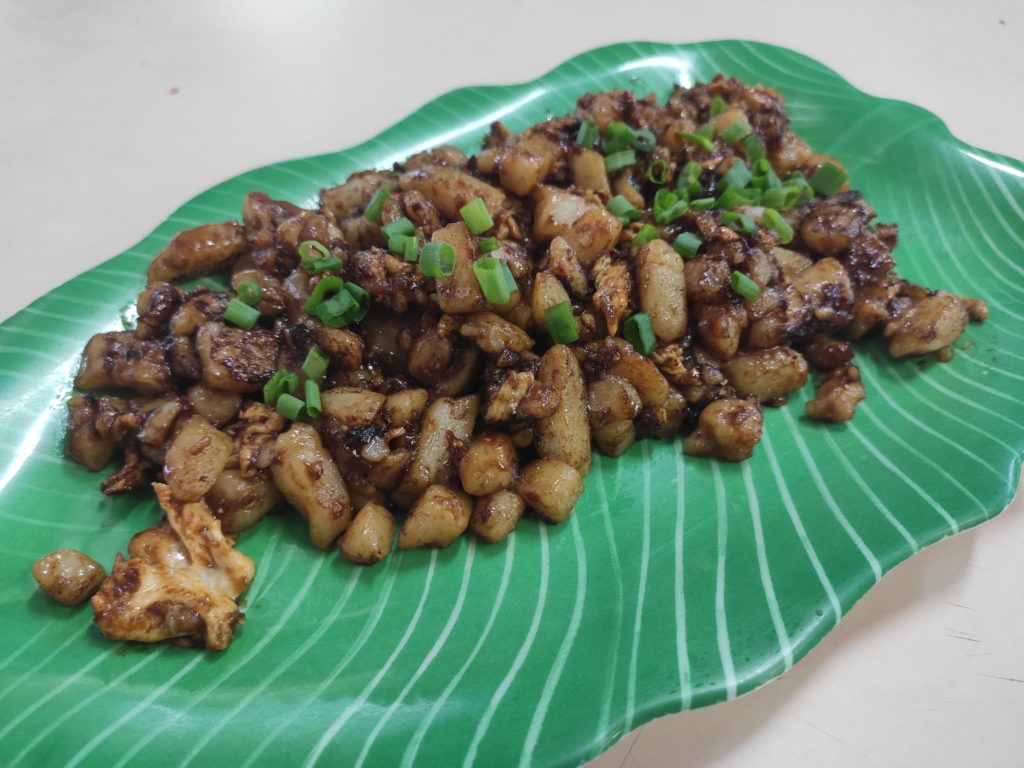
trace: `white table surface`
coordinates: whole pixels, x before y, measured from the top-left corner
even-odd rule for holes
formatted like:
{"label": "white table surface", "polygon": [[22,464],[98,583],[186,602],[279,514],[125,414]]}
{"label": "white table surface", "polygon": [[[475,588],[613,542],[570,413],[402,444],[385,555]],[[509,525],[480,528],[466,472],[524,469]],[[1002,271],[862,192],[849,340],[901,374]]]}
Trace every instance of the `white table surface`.
{"label": "white table surface", "polygon": [[[0,232],[4,273],[0,288],[0,319],[66,279],[133,245],[183,201],[225,178],[273,161],[343,148],[370,137],[425,101],[460,85],[511,82],[535,77],[577,52],[616,40],[749,38],[793,47],[824,62],[869,93],[914,101],[941,116],[959,138],[991,150],[1023,158],[1024,5],[1018,0],[814,3],[579,2],[510,0],[464,6],[453,2],[256,2],[197,0],[166,2],[0,0]],[[626,736],[593,766],[1007,766],[1024,764],[1024,499],[1020,494],[1008,511],[984,526],[925,550],[887,576],[805,660],[772,684],[734,702],[649,723]]]}

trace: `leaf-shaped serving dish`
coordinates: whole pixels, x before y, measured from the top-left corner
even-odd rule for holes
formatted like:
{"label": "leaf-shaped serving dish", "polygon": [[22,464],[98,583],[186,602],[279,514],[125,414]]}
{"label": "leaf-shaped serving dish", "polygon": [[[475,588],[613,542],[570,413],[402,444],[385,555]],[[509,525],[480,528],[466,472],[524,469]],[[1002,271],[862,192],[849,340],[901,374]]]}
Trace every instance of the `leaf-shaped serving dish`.
{"label": "leaf-shaped serving dish", "polygon": [[[621,44],[581,54],[531,83],[457,90],[428,104],[377,137],[347,151],[271,165],[224,182],[184,205],[137,246],[52,291],[0,326],[0,590],[5,625],[0,637],[0,753],[6,765],[288,765],[319,760],[332,765],[573,764],[600,753],[626,731],[658,715],[730,699],[770,680],[801,658],[882,575],[919,549],[998,514],[1013,496],[1024,446],[1024,259],[1024,166],[954,139],[938,118],[910,104],[867,96],[812,59],[781,48],[741,41],[689,45]],[[586,91],[620,87],[665,95],[672,84],[708,79],[719,71],[782,91],[796,130],[817,149],[839,157],[882,220],[900,222],[899,270],[909,280],[986,299],[992,317],[967,331],[952,362],[892,361],[876,341],[858,345],[868,397],[851,423],[831,427],[802,417],[806,391],[765,415],[765,437],[751,460],[738,465],[682,458],[679,442],[643,442],[617,461],[598,456],[575,514],[559,528],[526,521],[503,545],[487,546],[467,536],[445,551],[402,551],[369,570],[314,551],[295,515],[275,515],[241,537],[241,547],[259,566],[247,599],[247,623],[228,652],[210,653],[108,642],[91,624],[91,611],[56,607],[36,589],[29,570],[36,557],[58,547],[79,547],[106,564],[160,514],[151,495],[103,498],[97,476],[61,458],[65,402],[82,345],[95,331],[117,329],[142,285],[145,266],[175,232],[197,224],[237,217],[243,196],[253,188],[303,204],[359,168],[383,166],[441,142],[473,150],[492,120],[516,129],[565,111]]]}

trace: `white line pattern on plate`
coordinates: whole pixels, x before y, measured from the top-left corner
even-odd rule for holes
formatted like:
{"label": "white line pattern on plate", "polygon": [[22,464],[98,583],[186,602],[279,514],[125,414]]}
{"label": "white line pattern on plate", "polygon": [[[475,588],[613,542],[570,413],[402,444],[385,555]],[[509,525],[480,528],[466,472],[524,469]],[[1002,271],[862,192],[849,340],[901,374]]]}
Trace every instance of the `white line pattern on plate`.
{"label": "white line pattern on plate", "polygon": [[521,768],[528,768],[532,763],[532,759],[550,704],[579,631],[587,592],[587,563],[577,514],[571,513],[571,532],[576,554],[577,566],[577,578],[576,593],[568,629],[558,650],[551,670],[546,680],[528,729],[520,762]]}
{"label": "white line pattern on plate", "polygon": [[540,626],[540,620],[548,597],[549,581],[549,551],[546,528],[542,524],[539,529],[541,545],[540,549],[541,559],[541,579],[537,594],[537,604],[526,637],[509,670],[495,691],[476,728],[463,763],[466,768],[474,764],[479,746],[489,728],[496,711],[531,650]]}
{"label": "white line pattern on plate", "polygon": [[768,560],[757,492],[754,486],[752,474],[748,465],[745,461],[742,466],[742,470],[752,522],[760,576],[767,604],[782,655],[785,671],[793,665],[793,648],[782,617],[777,594],[774,588]]}
{"label": "white line pattern on plate", "polygon": [[335,736],[366,701],[397,659],[415,630],[418,624],[429,595],[436,567],[438,550],[436,548],[431,550],[431,559],[418,605],[405,631],[388,659],[357,697],[325,731],[304,762],[306,768],[315,764]]}
{"label": "white line pattern on plate", "polygon": [[737,682],[728,629],[725,599],[726,558],[728,534],[728,512],[724,482],[717,459],[711,459],[711,464],[716,496],[717,522],[717,548],[715,602],[716,630],[718,648],[722,663],[726,701],[735,698],[737,691]]}

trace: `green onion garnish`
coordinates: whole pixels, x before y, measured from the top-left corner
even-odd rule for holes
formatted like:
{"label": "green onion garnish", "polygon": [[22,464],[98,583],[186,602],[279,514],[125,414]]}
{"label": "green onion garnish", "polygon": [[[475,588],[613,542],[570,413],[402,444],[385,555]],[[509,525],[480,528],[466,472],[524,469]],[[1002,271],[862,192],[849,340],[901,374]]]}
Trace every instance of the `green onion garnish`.
{"label": "green onion garnish", "polygon": [[432,243],[424,244],[419,260],[420,270],[423,275],[429,277],[449,277],[454,273],[456,256],[455,251],[449,243]]}
{"label": "green onion garnish", "polygon": [[657,228],[651,224],[645,223],[636,234],[631,242],[631,247],[640,247],[659,237],[660,234]]}
{"label": "green onion garnish", "polygon": [[711,139],[698,133],[678,132],[678,136],[683,140],[688,141],[697,145],[705,151],[710,153],[713,149],[713,143]]}
{"label": "green onion garnish", "polygon": [[713,209],[716,203],[716,199],[712,197],[706,197],[690,200],[689,205],[690,209],[696,211],[704,211]]}
{"label": "green onion garnish", "polygon": [[740,213],[727,212],[722,214],[722,222],[735,231],[747,234],[752,234],[757,231],[757,226],[752,217],[746,214]]}
{"label": "green onion garnish", "polygon": [[263,389],[264,401],[268,404],[275,405],[281,395],[293,393],[298,386],[298,378],[296,374],[286,371],[282,369],[278,369],[265,384]]}
{"label": "green onion garnish", "polygon": [[327,297],[328,293],[336,293],[343,288],[344,282],[340,277],[331,275],[322,278],[317,282],[305,304],[305,311],[311,315],[316,309]]}
{"label": "green onion garnish", "polygon": [[799,171],[795,171],[788,176],[783,180],[784,185],[793,187],[799,192],[795,204],[801,204],[809,202],[814,198],[814,190],[803,175]]}
{"label": "green onion garnish", "polygon": [[751,128],[747,123],[741,120],[736,120],[723,130],[719,135],[724,142],[731,144],[738,141],[751,133]]}
{"label": "green onion garnish", "polygon": [[475,235],[479,235],[494,226],[493,220],[488,212],[483,200],[478,196],[460,209],[460,214],[470,230]]}
{"label": "green onion garnish", "polygon": [[237,293],[240,300],[246,304],[252,306],[258,303],[262,300],[264,293],[262,286],[257,282],[253,280],[245,280],[240,283],[237,288]]}
{"label": "green onion garnish", "polygon": [[419,238],[412,236],[406,236],[403,252],[402,251],[403,261],[411,263],[417,261],[420,243]]}
{"label": "green onion garnish", "polygon": [[658,185],[666,184],[669,164],[666,160],[660,158],[651,162],[648,166],[645,173],[647,179],[652,183]]}
{"label": "green onion garnish", "polygon": [[486,300],[493,304],[504,304],[508,302],[511,294],[503,272],[501,260],[491,257],[482,257],[474,262],[472,266],[474,273]]}
{"label": "green onion garnish", "polygon": [[370,298],[368,292],[353,283],[346,283],[343,288],[335,296],[320,303],[312,313],[331,328],[342,328],[354,322],[361,321],[369,311]]}
{"label": "green onion garnish", "polygon": [[706,138],[710,140],[714,138],[715,132],[714,126],[710,123],[707,123],[700,128],[697,132],[697,134]]}
{"label": "green onion garnish", "polygon": [[830,196],[835,194],[848,180],[848,174],[836,165],[830,162],[826,162],[814,173],[809,182],[814,191],[825,196]]}
{"label": "green onion garnish", "polygon": [[719,182],[719,188],[726,189],[731,187],[744,188],[749,184],[752,178],[752,173],[745,163],[737,158],[730,167],[728,171],[722,176]]}
{"label": "green onion garnish", "polygon": [[696,257],[698,251],[703,242],[701,238],[694,234],[689,232],[684,232],[677,236],[672,245],[673,249],[685,260],[689,260]]}
{"label": "green onion garnish", "polygon": [[606,208],[614,215],[618,217],[623,224],[627,224],[639,218],[640,214],[624,196],[617,195],[607,202]]}
{"label": "green onion garnish", "polygon": [[598,134],[598,130],[597,126],[594,122],[587,120],[583,120],[580,124],[577,136],[577,144],[583,148],[588,149],[593,147]]}
{"label": "green onion garnish", "polygon": [[342,269],[344,265],[342,261],[334,255],[314,260],[307,268],[310,274],[320,274],[326,271],[338,271]]}
{"label": "green onion garnish", "polygon": [[647,130],[639,130],[635,132],[635,136],[630,145],[638,151],[645,152],[651,152],[657,145],[657,140],[653,133]]}
{"label": "green onion garnish", "polygon": [[729,105],[720,96],[716,95],[712,99],[710,106],[710,116],[714,117],[726,111]]}
{"label": "green onion garnish", "polygon": [[508,288],[510,296],[519,290],[518,285],[507,262],[502,262],[502,272],[503,278]]}
{"label": "green onion garnish", "polygon": [[662,225],[668,224],[685,214],[688,208],[687,201],[679,199],[678,195],[663,187],[655,195],[652,207],[652,213],[655,223]]}
{"label": "green onion garnish", "polygon": [[228,303],[223,315],[225,320],[234,325],[244,329],[251,329],[259,319],[260,313],[257,309],[236,298],[232,298]]}
{"label": "green onion garnish", "polygon": [[622,122],[616,121],[609,124],[606,128],[602,138],[602,151],[607,155],[613,154],[631,147],[637,136],[635,131],[629,126]]}
{"label": "green onion garnish", "polygon": [[548,332],[554,342],[558,344],[568,344],[578,340],[579,335],[575,320],[573,316],[571,307],[568,301],[564,301],[545,309],[545,321]]}
{"label": "green onion garnish", "polygon": [[791,208],[796,204],[801,193],[800,187],[792,186],[783,186],[766,189],[761,193],[761,204],[767,207],[775,208],[777,210],[787,210]]}
{"label": "green onion garnish", "polygon": [[308,379],[305,383],[305,410],[307,415],[311,418],[315,418],[321,416],[322,410],[320,392],[316,382]]}
{"label": "green onion garnish", "polygon": [[314,240],[307,240],[300,243],[297,250],[301,260],[302,266],[308,271],[312,269],[315,262],[321,258],[327,258],[331,256],[330,251],[322,244]]}
{"label": "green onion garnish", "polygon": [[302,400],[290,394],[281,394],[276,403],[276,411],[288,419],[294,421],[301,419],[303,415],[305,406]]}
{"label": "green onion garnish", "polygon": [[653,331],[649,314],[645,312],[638,312],[626,319],[623,325],[623,334],[626,340],[641,354],[646,356],[656,347],[656,339]]}
{"label": "green onion garnish", "polygon": [[382,234],[387,239],[395,235],[403,235],[408,236],[413,234],[415,230],[413,223],[407,217],[403,217],[381,227]]}
{"label": "green onion garnish", "polygon": [[778,233],[780,244],[786,244],[791,242],[794,236],[794,232],[792,227],[775,209],[769,208],[765,208],[762,215],[762,220],[766,227],[773,230]]}
{"label": "green onion garnish", "polygon": [[741,189],[734,186],[726,189],[719,197],[715,204],[716,208],[728,210],[740,205],[748,205],[755,204],[759,199],[759,194],[757,190],[749,189]]}
{"label": "green onion garnish", "polygon": [[605,157],[605,163],[606,171],[610,173],[632,165],[636,163],[636,155],[633,149],[629,149],[616,152]]}
{"label": "green onion garnish", "polygon": [[388,238],[388,251],[399,256],[404,255],[405,251],[406,243],[410,236],[402,235],[394,235]]}
{"label": "green onion garnish", "polygon": [[764,146],[756,134],[751,133],[743,138],[742,143],[749,162],[754,163],[766,157],[766,152]]}
{"label": "green onion garnish", "polygon": [[308,353],[302,365],[302,370],[310,381],[318,382],[326,373],[329,363],[329,358],[318,346],[314,345]]}
{"label": "green onion garnish", "polygon": [[354,320],[358,310],[358,306],[354,298],[347,291],[340,291],[334,296],[320,303],[312,313],[329,327],[338,328],[344,327]]}
{"label": "green onion garnish", "polygon": [[744,298],[752,301],[757,299],[760,293],[760,288],[757,283],[739,271],[733,271],[731,276],[730,283],[732,290]]}
{"label": "green onion garnish", "polygon": [[376,189],[371,198],[364,211],[364,218],[373,223],[379,224],[381,221],[381,211],[383,203],[390,196],[390,189],[387,184],[383,184]]}
{"label": "green onion garnish", "polygon": [[481,253],[489,253],[499,249],[499,244],[497,238],[492,236],[492,237],[483,238],[478,243],[478,248]]}
{"label": "green onion garnish", "polygon": [[699,179],[703,170],[700,165],[690,160],[682,169],[676,179],[677,193],[686,197],[691,198],[702,191],[702,187]]}

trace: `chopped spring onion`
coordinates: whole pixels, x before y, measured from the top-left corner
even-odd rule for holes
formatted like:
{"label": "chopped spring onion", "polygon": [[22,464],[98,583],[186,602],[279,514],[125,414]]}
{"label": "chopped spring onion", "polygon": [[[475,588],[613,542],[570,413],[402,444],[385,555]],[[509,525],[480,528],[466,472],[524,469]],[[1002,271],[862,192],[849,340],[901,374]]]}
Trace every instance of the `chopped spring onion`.
{"label": "chopped spring onion", "polygon": [[428,277],[449,277],[454,273],[456,257],[455,251],[449,243],[436,243],[432,242],[424,244],[419,261],[421,273]]}
{"label": "chopped spring onion", "polygon": [[645,312],[638,312],[626,319],[623,325],[623,335],[635,350],[646,356],[656,347],[656,340],[649,314]]}
{"label": "chopped spring onion", "polygon": [[815,190],[811,186],[803,175],[799,171],[795,171],[785,178],[782,182],[787,186],[791,186],[798,190],[798,195],[795,204],[801,204],[806,203],[813,199]]}
{"label": "chopped spring onion", "polygon": [[321,415],[322,411],[322,407],[319,388],[314,380],[307,380],[305,383],[305,406],[306,414],[311,418],[315,418]]}
{"label": "chopped spring onion", "polygon": [[545,309],[545,321],[548,332],[554,342],[558,344],[568,344],[575,341],[580,337],[569,301],[564,301]]}
{"label": "chopped spring onion", "polygon": [[712,197],[706,197],[690,200],[689,205],[690,209],[696,211],[705,211],[713,209],[716,204],[716,199]]}
{"label": "chopped spring onion", "polygon": [[460,214],[470,230],[475,235],[479,235],[494,226],[494,222],[487,209],[482,198],[477,197],[461,208],[460,209]]}
{"label": "chopped spring onion", "polygon": [[327,297],[328,293],[334,294],[342,290],[345,284],[343,280],[339,277],[333,275],[322,278],[317,282],[305,304],[305,311],[311,315],[316,309]]}
{"label": "chopped spring onion", "polygon": [[700,165],[690,160],[682,169],[676,179],[677,193],[681,195],[685,194],[686,198],[691,198],[698,194],[702,191],[700,180],[702,169]]}
{"label": "chopped spring onion", "polygon": [[[333,328],[342,328],[353,322],[357,322],[363,319],[369,311],[370,296],[366,291],[354,283],[346,283],[334,276],[328,276],[317,283],[305,306],[306,312],[317,317],[327,325]],[[334,293],[328,298],[327,293]]]}
{"label": "chopped spring onion", "polygon": [[416,262],[419,244],[419,239],[414,236],[398,235],[388,238],[388,248],[391,253],[403,257],[404,261],[409,262]]}
{"label": "chopped spring onion", "polygon": [[652,213],[655,223],[662,225],[670,223],[685,214],[689,206],[685,199],[680,199],[678,195],[663,187],[655,195],[652,207]]}
{"label": "chopped spring onion", "polygon": [[478,248],[481,253],[489,253],[499,249],[499,244],[496,237],[488,237],[481,239],[478,243]]}
{"label": "chopped spring onion", "polygon": [[756,162],[753,171],[753,177],[751,181],[751,186],[762,191],[781,187],[782,183],[771,167],[767,160],[763,159]]}
{"label": "chopped spring onion", "polygon": [[472,266],[474,273],[486,300],[493,304],[505,304],[509,301],[511,293],[503,271],[503,262],[493,257],[484,257],[475,261]]}
{"label": "chopped spring onion", "polygon": [[809,182],[814,191],[825,196],[830,196],[835,194],[848,181],[848,177],[847,173],[835,164],[830,162],[826,162],[814,173]]}
{"label": "chopped spring onion", "polygon": [[407,217],[403,217],[381,227],[381,231],[384,237],[388,239],[395,235],[403,235],[408,236],[413,234],[415,230],[413,223]]}
{"label": "chopped spring onion", "polygon": [[665,159],[659,158],[651,162],[648,166],[645,173],[647,179],[652,183],[658,185],[666,184],[669,164]]}
{"label": "chopped spring onion", "polygon": [[604,161],[606,170],[608,173],[614,172],[635,164],[636,160],[636,153],[631,149],[616,152],[606,156]]}
{"label": "chopped spring onion", "polygon": [[684,232],[677,236],[672,245],[673,249],[685,260],[689,260],[696,257],[698,251],[703,242],[701,238],[694,234],[689,232]]}
{"label": "chopped spring onion", "polygon": [[588,149],[593,147],[598,135],[598,130],[597,126],[594,122],[587,120],[582,120],[579,129],[577,136],[577,144],[583,148]]}
{"label": "chopped spring onion", "polygon": [[710,116],[714,117],[728,109],[728,105],[726,101],[717,95],[712,98],[710,106]]}
{"label": "chopped spring onion", "polygon": [[606,128],[602,138],[602,150],[606,156],[630,148],[637,137],[636,132],[629,126],[622,122],[616,121],[609,124]]}
{"label": "chopped spring onion", "polygon": [[327,371],[329,363],[329,359],[325,352],[318,346],[314,345],[308,353],[302,365],[302,370],[308,378],[313,381],[318,381],[324,376]]}
{"label": "chopped spring onion", "polygon": [[715,130],[713,125],[711,123],[707,123],[698,130],[697,133],[699,135],[710,140],[714,138],[715,134]]}
{"label": "chopped spring onion", "polygon": [[738,271],[733,271],[731,275],[730,284],[732,290],[744,298],[752,301],[757,299],[760,293],[760,288],[757,283],[747,276]]}
{"label": "chopped spring onion", "polygon": [[715,207],[721,209],[728,210],[740,205],[748,205],[755,204],[759,198],[759,194],[757,190],[747,189],[742,189],[735,187],[729,187],[718,198],[715,203]]}
{"label": "chopped spring onion", "polygon": [[259,319],[261,313],[257,309],[236,298],[232,298],[228,303],[223,315],[225,320],[234,325],[244,329],[251,329]]}
{"label": "chopped spring onion", "polygon": [[743,138],[742,143],[749,162],[754,163],[766,157],[765,148],[757,135],[752,132]]}
{"label": "chopped spring onion", "polygon": [[346,283],[343,290],[334,297],[321,303],[317,308],[315,314],[327,325],[334,328],[342,328],[354,322],[358,322],[365,318],[369,310],[370,300],[369,293],[354,283]]}
{"label": "chopped spring onion", "polygon": [[727,212],[722,214],[722,222],[735,231],[747,234],[752,234],[757,231],[757,226],[752,217],[746,214],[740,213]]}
{"label": "chopped spring onion", "polygon": [[773,208],[765,208],[762,215],[763,224],[768,228],[775,231],[779,236],[779,243],[786,244],[792,241],[794,234],[792,226]]}
{"label": "chopped spring onion", "polygon": [[321,258],[327,258],[331,256],[330,251],[322,244],[314,240],[307,240],[300,243],[297,250],[301,260],[302,265],[308,272],[312,269],[315,262]]}
{"label": "chopped spring onion", "polygon": [[240,300],[246,304],[252,306],[258,303],[262,300],[264,293],[262,286],[257,282],[253,280],[245,280],[240,283],[237,288],[237,293]]}
{"label": "chopped spring onion", "polygon": [[343,290],[335,296],[320,303],[312,313],[331,328],[342,328],[353,322],[358,311],[358,306],[355,300],[348,292]]}
{"label": "chopped spring onion", "polygon": [[627,224],[639,218],[640,214],[624,196],[617,195],[607,202],[606,208],[614,215],[618,217],[623,224]]}
{"label": "chopped spring onion", "polygon": [[267,404],[275,405],[281,395],[293,393],[298,386],[298,378],[296,374],[282,369],[278,369],[265,384],[263,388],[264,400]]}
{"label": "chopped spring onion", "polygon": [[751,129],[749,125],[742,120],[736,120],[720,132],[719,137],[726,143],[731,144],[738,141],[751,133]]}
{"label": "chopped spring onion", "polygon": [[763,191],[761,197],[761,204],[766,207],[774,208],[777,210],[787,210],[799,203],[802,192],[802,188],[794,185],[783,186],[770,188]]}
{"label": "chopped spring onion", "polygon": [[651,152],[657,145],[657,140],[653,133],[647,130],[639,130],[635,132],[635,137],[630,145],[636,150],[643,152]]}
{"label": "chopped spring onion", "polygon": [[677,135],[682,139],[698,145],[702,149],[707,152],[711,152],[713,149],[713,143],[711,139],[698,133],[678,132]]}
{"label": "chopped spring onion", "polygon": [[649,223],[645,223],[641,228],[634,236],[630,246],[636,247],[640,247],[659,237],[660,234],[657,228]]}
{"label": "chopped spring onion", "polygon": [[381,221],[381,212],[383,204],[390,194],[390,187],[386,184],[381,184],[373,194],[364,211],[364,218],[373,223],[379,224]]}
{"label": "chopped spring onion", "polygon": [[302,400],[290,394],[282,394],[278,399],[276,403],[277,412],[289,419],[294,421],[302,418],[305,411],[305,405]]}
{"label": "chopped spring onion", "polygon": [[335,256],[332,255],[327,257],[316,259],[307,266],[307,270],[312,274],[320,274],[326,271],[336,271],[341,270],[344,265],[342,261]]}
{"label": "chopped spring onion", "polygon": [[502,262],[502,274],[506,284],[508,287],[510,295],[520,290],[507,262]]}
{"label": "chopped spring onion", "polygon": [[752,178],[752,174],[750,170],[744,162],[737,158],[730,167],[728,171],[722,176],[719,182],[719,188],[724,189],[735,187],[741,189],[747,187]]}

